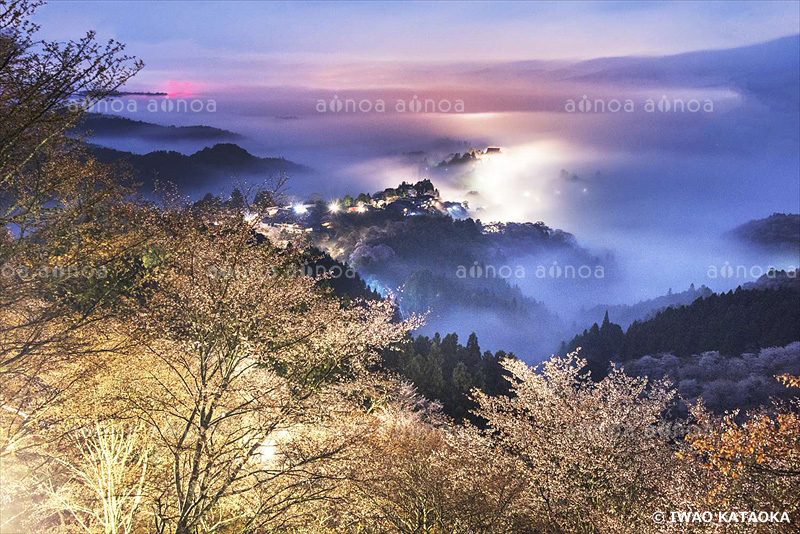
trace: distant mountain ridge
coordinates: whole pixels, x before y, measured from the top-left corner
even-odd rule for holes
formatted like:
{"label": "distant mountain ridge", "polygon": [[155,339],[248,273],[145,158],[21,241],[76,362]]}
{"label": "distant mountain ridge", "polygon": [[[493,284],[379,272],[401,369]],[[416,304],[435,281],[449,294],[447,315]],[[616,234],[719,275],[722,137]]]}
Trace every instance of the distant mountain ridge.
{"label": "distant mountain ridge", "polygon": [[225,141],[234,141],[244,139],[242,135],[226,130],[204,125],[186,126],[168,126],[116,116],[96,113],[88,113],[82,122],[72,130],[74,134],[92,137],[133,137],[157,141],[182,141],[186,140]]}
{"label": "distant mountain ridge", "polygon": [[741,289],[771,289],[785,287],[795,288],[796,290],[800,290],[800,268],[793,270],[771,270],[757,279],[756,281],[743,284]]}
{"label": "distant mountain ridge", "polygon": [[283,171],[291,175],[305,174],[313,171],[309,167],[281,158],[262,158],[252,155],[240,146],[230,143],[219,143],[190,155],[186,155],[173,151],[156,151],[140,155],[98,146],[92,146],[93,153],[99,161],[107,163],[125,161],[129,163],[146,188],[152,186],[155,180],[171,182],[177,185],[180,190],[211,185],[221,179],[228,182],[233,178],[265,178]]}
{"label": "distant mountain ridge", "polygon": [[[494,82],[515,83],[520,81],[541,82],[554,85],[562,83],[595,84],[598,91],[605,85],[612,90],[621,85],[632,88],[652,88],[656,97],[665,93],[664,88],[691,88],[703,91],[714,89],[728,89],[759,105],[784,112],[800,112],[800,35],[796,34],[750,45],[724,49],[708,49],[663,56],[631,56],[603,57],[574,62],[529,60],[483,65],[469,72],[471,76]],[[547,103],[563,111],[563,98],[556,97]]]}
{"label": "distant mountain ridge", "polygon": [[614,318],[615,322],[624,328],[629,327],[633,322],[648,319],[657,313],[671,306],[678,306],[691,304],[698,298],[710,296],[713,292],[704,285],[696,289],[693,283],[686,291],[674,293],[670,292],[665,295],[651,299],[643,300],[635,304],[599,305],[580,312],[581,324],[592,324],[607,311]]}
{"label": "distant mountain ridge", "polygon": [[734,87],[745,95],[752,96],[771,107],[796,112],[800,107],[800,78],[798,74],[800,67],[800,35],[791,35],[762,43],[728,49],[695,51],[675,55],[656,57],[618,57],[593,59],[575,64],[561,72],[564,79],[598,82],[643,82],[659,86],[665,85],[702,88],[713,87]]}
{"label": "distant mountain ridge", "polygon": [[800,214],[773,213],[771,216],[761,219],[752,220],[735,228],[728,233],[729,236],[746,243],[764,247],[796,252],[800,255]]}
{"label": "distant mountain ridge", "polygon": [[[635,79],[650,79],[661,82],[670,81],[679,71],[683,73],[680,80],[689,75],[715,75],[721,71],[762,72],[775,64],[786,67],[796,66],[796,62],[800,57],[800,34],[786,36],[760,43],[732,48],[699,50],[663,56],[625,56],[596,58],[575,63],[572,67],[585,72],[591,71],[584,75],[600,79],[627,79],[634,68],[640,69]],[[764,57],[771,58],[771,62],[765,64]]]}

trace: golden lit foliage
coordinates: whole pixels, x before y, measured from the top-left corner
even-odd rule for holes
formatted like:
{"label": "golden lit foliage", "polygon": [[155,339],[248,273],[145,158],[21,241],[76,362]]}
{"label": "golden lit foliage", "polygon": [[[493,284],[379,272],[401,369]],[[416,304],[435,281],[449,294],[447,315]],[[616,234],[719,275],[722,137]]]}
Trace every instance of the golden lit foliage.
{"label": "golden lit foliage", "polygon": [[[748,509],[785,511],[795,517],[800,510],[800,421],[800,402],[796,396],[790,403],[776,404],[772,410],[764,410],[752,414],[743,421],[737,421],[738,414],[729,414],[721,418],[714,417],[701,405],[694,407],[694,416],[711,431],[688,436],[688,451],[682,456],[698,464],[712,476],[713,485],[707,496],[708,502],[739,506]],[[800,377],[786,375],[776,378],[789,387],[800,388]]]}
{"label": "golden lit foliage", "polygon": [[370,398],[369,409],[357,418],[345,418],[345,428],[361,429],[351,434],[351,446],[344,461],[334,465],[336,477],[341,481],[326,501],[312,511],[314,532],[406,533],[423,532],[427,533],[518,532],[520,518],[514,507],[525,483],[507,458],[493,450],[490,442],[473,429],[457,427],[439,413],[439,408],[418,395],[409,384],[382,382],[381,394]]}
{"label": "golden lit foliage", "polygon": [[[393,307],[388,302],[344,304],[289,267],[299,259],[292,250],[279,251],[266,242],[258,244],[252,224],[238,213],[219,213],[203,221],[179,210],[165,213],[152,229],[152,288],[135,318],[118,333],[137,345],[128,356],[137,364],[119,393],[128,404],[127,413],[151,427],[157,456],[164,461],[153,484],[156,526],[177,532],[216,531],[230,524],[256,525],[285,507],[286,485],[311,484],[317,477],[313,463],[331,457],[330,444],[309,449],[306,454],[285,456],[277,467],[266,452],[275,448],[274,439],[294,434],[309,435],[330,416],[319,409],[338,407],[337,394],[340,384],[360,380],[385,346],[401,338],[411,325],[392,321]],[[287,502],[300,501],[298,491]],[[289,442],[302,443],[296,435]]]}
{"label": "golden lit foliage", "polygon": [[0,1],[0,195],[0,375],[0,458],[23,445],[26,428],[42,424],[43,412],[87,374],[88,364],[74,365],[75,361],[97,352],[87,341],[93,334],[81,332],[103,317],[101,309],[115,299],[125,281],[127,253],[142,237],[119,212],[128,210],[120,200],[129,192],[118,186],[128,175],[94,161],[80,144],[66,138],[67,130],[81,117],[83,108],[69,109],[70,98],[83,93],[90,104],[115,89],[141,68],[141,64],[123,54],[119,43],[98,44],[92,33],[72,43],[41,42],[37,36],[38,27],[29,20],[41,3],[24,0]]}

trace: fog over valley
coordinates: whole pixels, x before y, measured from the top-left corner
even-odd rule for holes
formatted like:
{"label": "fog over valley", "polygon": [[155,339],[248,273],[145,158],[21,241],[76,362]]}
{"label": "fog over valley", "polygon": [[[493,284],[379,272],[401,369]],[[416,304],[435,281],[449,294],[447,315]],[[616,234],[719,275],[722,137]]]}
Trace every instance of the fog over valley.
{"label": "fog over valley", "polygon": [[[365,62],[346,83],[334,75],[319,88],[259,86],[224,90],[184,87],[169,96],[121,95],[93,107],[111,120],[87,125],[91,143],[137,154],[169,149],[190,156],[216,143],[234,143],[257,158],[286,158],[288,202],[319,198],[330,200],[430,178],[443,200],[467,203],[464,215],[483,222],[537,222],[571,233],[585,254],[581,259],[523,243],[509,249],[492,246],[463,265],[468,270],[474,261],[489,262],[497,282],[514,287],[558,318],[552,332],[524,333],[527,318],[508,328],[507,313],[458,307],[431,313],[423,332],[454,331],[464,336],[476,330],[491,349],[513,349],[530,362],[540,360],[556,349],[550,343],[572,329],[589,326],[578,321],[579,310],[600,305],[629,304],[702,285],[724,292],[766,274],[770,267],[789,269],[800,266],[796,248],[764,249],[726,235],[742,223],[778,212],[795,213],[799,196],[797,76],[791,75],[798,62],[799,38],[792,36],[750,46],[659,57],[600,58],[595,60],[417,65],[403,62],[390,71]],[[226,196],[233,188],[255,183],[285,167],[225,167],[221,160],[215,173],[175,175],[181,192],[197,200],[208,192]],[[400,254],[366,274],[374,289],[400,291],[406,277],[420,268],[413,257]],[[459,156],[488,147],[500,147],[501,156],[476,161]],[[209,126],[214,128],[158,128],[134,124],[114,124],[113,116],[169,126]],[[554,267],[572,268],[559,278],[541,272]],[[498,276],[495,271],[505,265],[518,275]],[[584,266],[593,272],[583,279],[577,270]],[[453,263],[446,275],[453,278],[458,265]],[[523,348],[538,337],[534,351]],[[334,241],[326,250],[333,253],[339,247]]]}

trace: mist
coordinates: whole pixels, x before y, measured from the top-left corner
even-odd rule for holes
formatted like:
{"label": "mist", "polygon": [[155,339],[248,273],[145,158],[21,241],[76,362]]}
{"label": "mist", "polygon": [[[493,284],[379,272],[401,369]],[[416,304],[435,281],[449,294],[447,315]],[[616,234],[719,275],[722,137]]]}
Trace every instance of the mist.
{"label": "mist", "polygon": [[[526,276],[503,281],[546,309],[551,318],[536,325],[485,310],[455,307],[430,313],[424,331],[456,332],[463,337],[475,330],[489,350],[529,350],[524,359],[540,360],[564,338],[587,327],[581,310],[597,306],[634,303],[701,285],[722,292],[753,281],[771,268],[790,269],[800,266],[800,253],[753,248],[724,236],[737,225],[778,212],[800,212],[800,105],[797,99],[798,35],[747,47],[660,57],[598,59],[593,61],[436,64],[401,63],[393,71],[373,65],[349,66],[351,78],[334,68],[321,86],[248,87],[196,93],[187,98],[214,103],[214,113],[146,113],[146,98],[140,98],[137,112],[121,111],[118,115],[160,124],[216,126],[244,136],[236,143],[258,157],[284,157],[314,170],[291,179],[288,192],[291,199],[302,200],[316,194],[327,200],[377,191],[426,178],[432,180],[444,200],[467,202],[469,216],[482,222],[539,222],[572,234],[580,254],[561,251],[492,250],[481,260],[523,269]],[[100,137],[92,142],[139,154],[167,148],[189,155],[210,144],[196,140],[162,140]],[[266,179],[261,176],[221,176],[219,183],[189,188],[183,192],[193,198]],[[489,146],[501,147],[502,157],[466,167],[446,164],[451,155]],[[399,112],[395,103],[417,100],[463,104],[463,112]],[[398,258],[390,276],[370,272],[377,287],[394,284],[420,266]],[[586,264],[593,276],[536,276],[537,270],[571,266],[576,270]],[[370,111],[335,109],[335,101],[369,102]],[[374,111],[376,101],[384,101],[386,112]],[[603,277],[593,274],[601,265]]]}

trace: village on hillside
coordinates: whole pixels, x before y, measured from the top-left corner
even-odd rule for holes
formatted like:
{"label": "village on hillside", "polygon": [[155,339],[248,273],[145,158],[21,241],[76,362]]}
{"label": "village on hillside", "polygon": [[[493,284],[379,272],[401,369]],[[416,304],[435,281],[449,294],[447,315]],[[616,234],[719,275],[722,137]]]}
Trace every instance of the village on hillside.
{"label": "village on hillside", "polygon": [[[330,227],[335,217],[347,214],[363,214],[381,212],[389,217],[396,218],[427,215],[432,216],[449,216],[455,219],[468,218],[469,203],[443,200],[430,179],[425,178],[415,183],[402,182],[397,188],[387,188],[374,194],[362,193],[353,198],[350,194],[326,203],[316,194],[306,201],[270,207],[261,221],[263,229],[272,228],[292,234],[299,234]],[[463,155],[455,154],[448,161],[465,160],[480,162],[501,157],[503,154],[500,147],[488,147],[484,150],[471,149]]]}

